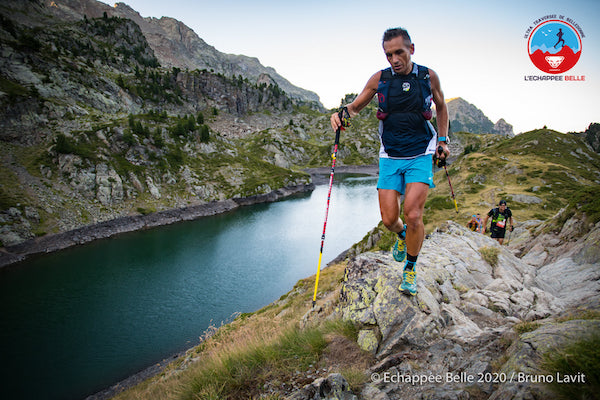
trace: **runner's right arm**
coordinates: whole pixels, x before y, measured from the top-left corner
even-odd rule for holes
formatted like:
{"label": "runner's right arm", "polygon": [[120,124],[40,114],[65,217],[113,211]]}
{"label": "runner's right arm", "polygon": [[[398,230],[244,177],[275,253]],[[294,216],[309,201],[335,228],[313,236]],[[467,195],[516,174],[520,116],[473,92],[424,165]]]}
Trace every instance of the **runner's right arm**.
{"label": "runner's right arm", "polygon": [[487,226],[488,218],[489,220],[489,215],[486,215],[486,216],[483,223],[482,232],[483,233],[485,234]]}

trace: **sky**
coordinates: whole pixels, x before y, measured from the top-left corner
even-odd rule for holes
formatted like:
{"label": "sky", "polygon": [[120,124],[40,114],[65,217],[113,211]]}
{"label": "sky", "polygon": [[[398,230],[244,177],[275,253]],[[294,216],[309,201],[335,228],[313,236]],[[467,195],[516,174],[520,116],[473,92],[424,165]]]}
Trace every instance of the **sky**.
{"label": "sky", "polygon": [[[600,2],[596,0],[509,0],[489,2],[470,0],[455,1],[430,0],[426,2],[369,2],[362,0],[209,0],[124,0],[144,17],[172,17],[189,26],[198,36],[221,52],[257,57],[263,65],[272,67],[293,84],[317,93],[326,108],[339,107],[344,94],[361,92],[371,74],[388,66],[381,45],[382,34],[389,27],[402,27],[407,29],[415,46],[413,61],[433,69],[439,76],[446,99],[461,97],[481,110],[493,122],[503,118],[514,127],[515,134],[547,126],[561,132],[584,131],[591,122],[600,122]],[[540,25],[536,21],[547,15],[561,15],[575,22],[583,32],[580,60],[572,69],[561,74],[563,81],[525,80],[529,76],[549,76],[537,68],[529,58],[527,31]],[[112,6],[114,2],[102,1]]]}

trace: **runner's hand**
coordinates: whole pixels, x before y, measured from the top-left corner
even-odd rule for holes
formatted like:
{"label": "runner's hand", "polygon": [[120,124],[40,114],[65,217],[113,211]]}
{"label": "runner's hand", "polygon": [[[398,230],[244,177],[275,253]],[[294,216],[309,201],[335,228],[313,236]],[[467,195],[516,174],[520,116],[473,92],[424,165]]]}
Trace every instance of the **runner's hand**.
{"label": "runner's hand", "polygon": [[339,112],[331,116],[331,124],[334,131],[342,130],[346,127],[350,127],[350,115],[347,107],[342,107]]}
{"label": "runner's hand", "polygon": [[440,168],[444,167],[446,164],[446,160],[449,154],[449,151],[446,143],[444,142],[438,142],[438,146],[434,155],[434,161],[437,167]]}
{"label": "runner's hand", "polygon": [[342,123],[339,117],[339,113],[337,112],[333,114],[332,114],[330,119],[332,128],[334,132],[337,132],[342,127]]}
{"label": "runner's hand", "polygon": [[[444,161],[448,158],[449,154],[450,153],[446,142],[442,141],[440,142],[438,142],[438,148],[436,153],[437,153],[438,158]],[[439,148],[442,147],[442,153],[439,152]]]}

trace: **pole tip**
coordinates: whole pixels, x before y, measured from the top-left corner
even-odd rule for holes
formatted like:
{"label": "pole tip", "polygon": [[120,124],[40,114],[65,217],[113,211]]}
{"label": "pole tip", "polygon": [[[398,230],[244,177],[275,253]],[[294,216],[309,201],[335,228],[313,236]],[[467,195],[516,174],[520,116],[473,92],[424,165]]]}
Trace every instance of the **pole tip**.
{"label": "pole tip", "polygon": [[316,304],[316,302],[314,299],[312,302],[312,308],[314,308]]}

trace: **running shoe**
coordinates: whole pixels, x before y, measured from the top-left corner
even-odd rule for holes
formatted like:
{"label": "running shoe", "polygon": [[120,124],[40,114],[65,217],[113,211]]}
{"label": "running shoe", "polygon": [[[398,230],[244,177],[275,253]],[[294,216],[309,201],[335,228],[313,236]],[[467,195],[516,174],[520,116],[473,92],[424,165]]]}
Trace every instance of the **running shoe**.
{"label": "running shoe", "polygon": [[402,292],[408,295],[412,295],[413,296],[417,294],[416,273],[414,270],[404,270],[403,275],[402,282],[399,288]]}
{"label": "running shoe", "polygon": [[394,259],[398,262],[404,262],[406,258],[406,244],[405,240],[404,240],[399,237],[398,237],[393,247],[393,255]]}

